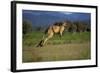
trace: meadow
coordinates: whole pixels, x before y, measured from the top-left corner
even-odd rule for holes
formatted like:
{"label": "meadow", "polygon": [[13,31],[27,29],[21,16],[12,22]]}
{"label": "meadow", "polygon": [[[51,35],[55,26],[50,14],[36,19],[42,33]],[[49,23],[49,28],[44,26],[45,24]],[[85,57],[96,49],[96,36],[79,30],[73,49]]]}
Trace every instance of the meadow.
{"label": "meadow", "polygon": [[21,60],[25,63],[30,62],[37,62],[52,61],[56,61],[71,60],[83,60],[90,59],[91,57],[90,36],[91,35],[90,32],[83,32],[79,33],[79,32],[74,33],[68,32],[64,32],[62,37],[60,39],[60,36],[58,34],[54,35],[54,37],[47,41],[46,45],[42,47],[36,47],[37,45],[43,37],[44,33],[39,31],[33,31],[33,32],[25,34],[24,36],[23,34],[23,50],[22,54],[23,58],[22,56],[23,59]]}

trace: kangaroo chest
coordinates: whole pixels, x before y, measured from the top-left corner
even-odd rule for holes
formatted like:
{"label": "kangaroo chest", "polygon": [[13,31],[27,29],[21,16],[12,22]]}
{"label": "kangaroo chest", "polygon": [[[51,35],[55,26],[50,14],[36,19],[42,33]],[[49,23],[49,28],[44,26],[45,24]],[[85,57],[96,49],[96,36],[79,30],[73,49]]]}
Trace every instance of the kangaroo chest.
{"label": "kangaroo chest", "polygon": [[62,26],[53,26],[52,29],[54,33],[64,32],[62,31],[64,31],[64,27]]}

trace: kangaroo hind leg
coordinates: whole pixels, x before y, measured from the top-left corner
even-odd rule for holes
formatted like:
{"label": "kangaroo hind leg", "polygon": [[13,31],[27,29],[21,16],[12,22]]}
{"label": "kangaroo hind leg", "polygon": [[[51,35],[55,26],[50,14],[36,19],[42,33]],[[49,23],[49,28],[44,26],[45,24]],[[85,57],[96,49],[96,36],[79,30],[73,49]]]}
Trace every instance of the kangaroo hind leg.
{"label": "kangaroo hind leg", "polygon": [[43,45],[45,45],[45,44],[49,39],[53,37],[53,33],[49,34],[44,40]]}

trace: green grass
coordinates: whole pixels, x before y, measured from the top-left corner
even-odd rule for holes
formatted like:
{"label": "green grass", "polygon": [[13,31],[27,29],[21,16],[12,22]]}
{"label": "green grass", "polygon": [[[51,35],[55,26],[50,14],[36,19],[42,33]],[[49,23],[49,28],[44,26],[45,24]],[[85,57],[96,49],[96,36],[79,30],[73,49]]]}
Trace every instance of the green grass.
{"label": "green grass", "polygon": [[[54,38],[52,38],[46,42],[48,43],[46,44],[54,44],[52,45],[56,44],[60,44],[73,43],[83,43],[89,41],[90,41],[90,32],[74,33],[76,34],[74,34],[69,32],[65,32],[67,33],[64,33],[62,37],[60,38],[61,37],[57,34],[52,37]],[[43,32],[34,32],[24,35],[23,41],[23,45],[28,46],[36,46],[43,37],[44,33],[43,35]]]}
{"label": "green grass", "polygon": [[90,43],[90,32],[75,33],[75,34],[68,32],[64,32],[63,36],[60,39],[60,36],[56,34],[57,35],[53,35],[55,36],[49,40],[48,40],[46,45],[42,47],[36,47],[36,46],[42,38],[44,34],[42,33],[44,32],[31,32],[33,33],[29,33],[23,36],[23,50],[22,55],[23,53],[23,57],[22,61],[26,63],[27,62],[35,62],[50,61],[54,61],[69,60],[79,60],[90,59],[91,57],[90,53],[91,54],[90,50],[91,52]]}

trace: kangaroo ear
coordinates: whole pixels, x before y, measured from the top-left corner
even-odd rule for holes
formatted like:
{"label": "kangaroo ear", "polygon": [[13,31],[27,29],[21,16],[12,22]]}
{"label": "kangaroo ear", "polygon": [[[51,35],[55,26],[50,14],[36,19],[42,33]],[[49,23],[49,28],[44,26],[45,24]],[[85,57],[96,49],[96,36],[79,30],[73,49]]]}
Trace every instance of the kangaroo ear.
{"label": "kangaroo ear", "polygon": [[67,24],[66,21],[65,23],[64,21],[63,26],[65,26],[66,28]]}

